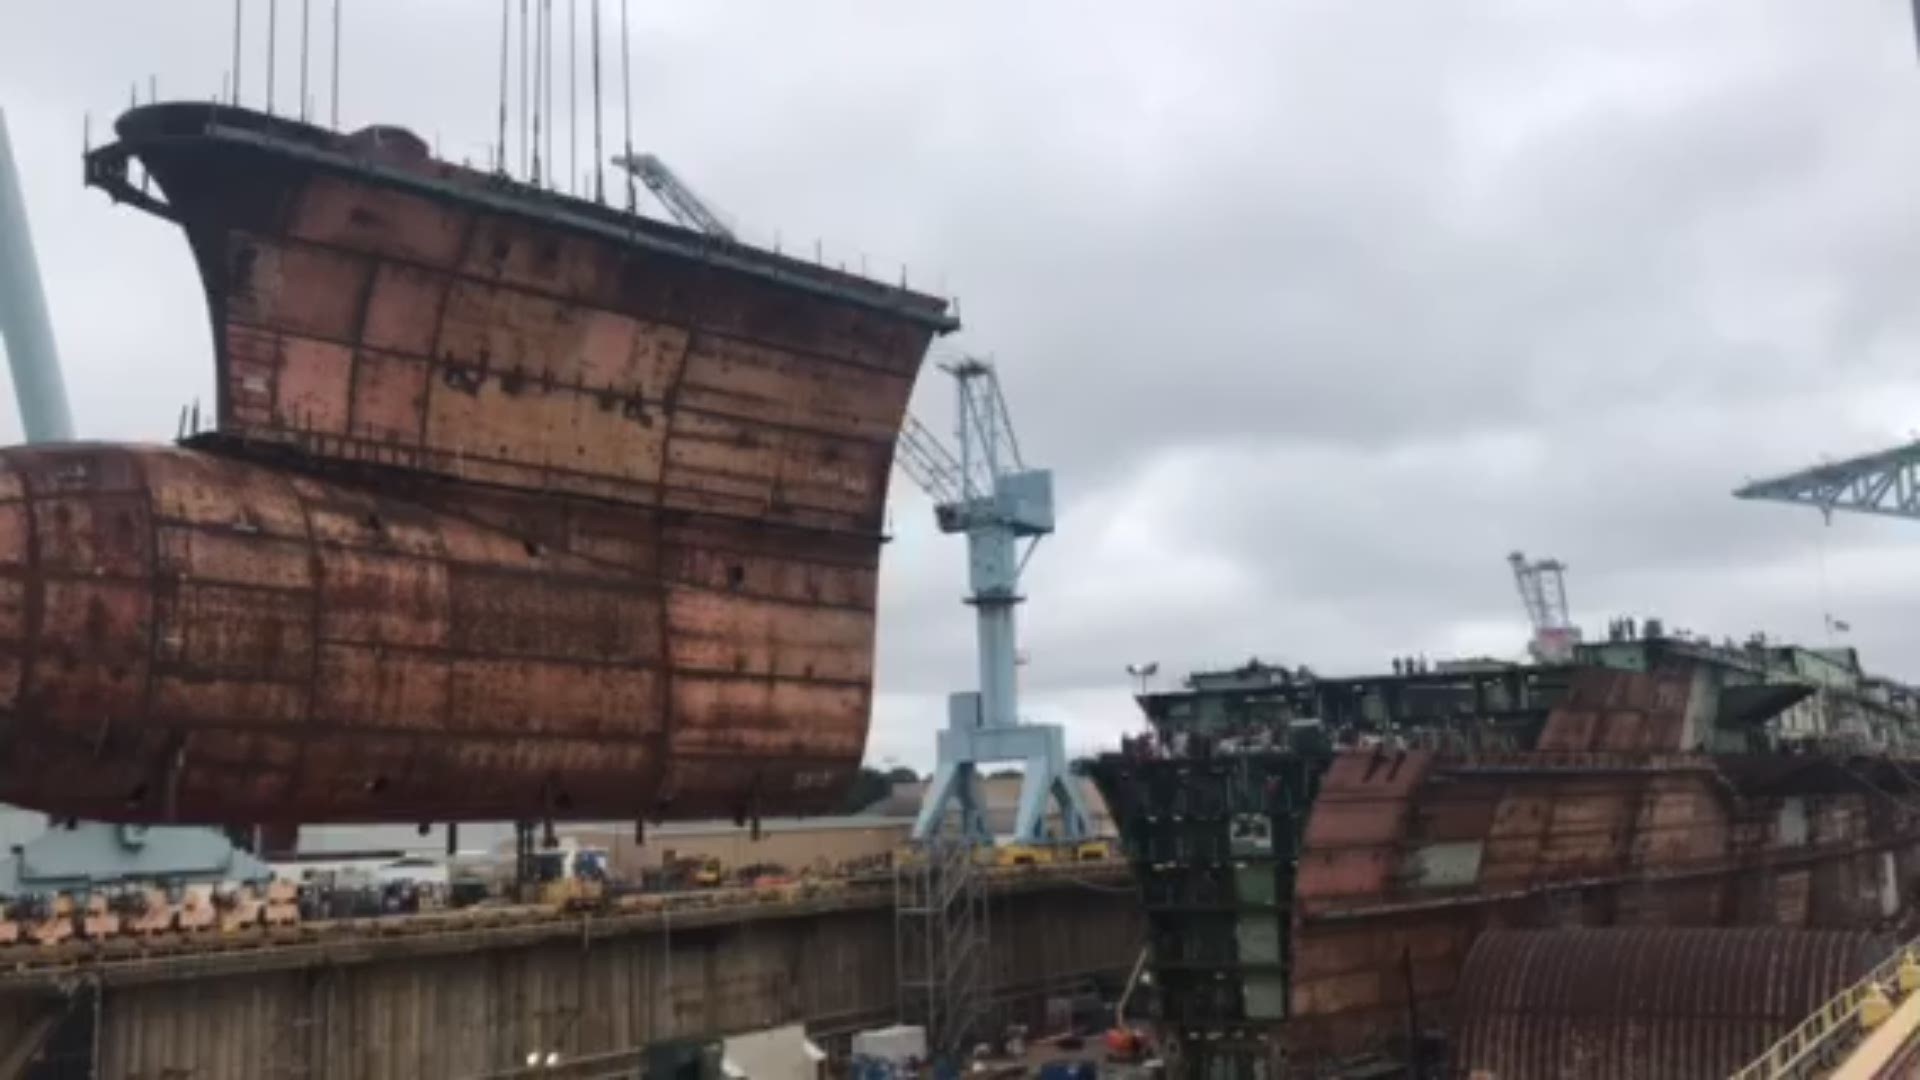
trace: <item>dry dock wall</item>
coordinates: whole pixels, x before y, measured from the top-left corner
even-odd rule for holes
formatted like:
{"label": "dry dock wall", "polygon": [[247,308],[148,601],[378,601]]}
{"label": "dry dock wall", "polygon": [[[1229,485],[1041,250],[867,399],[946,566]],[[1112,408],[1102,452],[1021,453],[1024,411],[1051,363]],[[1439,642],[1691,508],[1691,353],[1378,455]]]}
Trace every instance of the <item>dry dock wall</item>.
{"label": "dry dock wall", "polygon": [[[531,942],[508,935],[425,948],[412,939],[373,940],[283,963],[274,948],[174,958],[146,966],[83,965],[42,974],[0,973],[0,1047],[21,1041],[52,1016],[60,1017],[45,1059],[22,1076],[124,1080],[253,1080],[272,1077],[353,1080],[485,1077],[523,1068],[529,1054],[559,1053],[561,1060],[632,1049],[660,1039],[737,1032],[801,1020],[825,1037],[893,1020],[896,1000],[893,911],[878,905],[854,909],[752,913],[608,932],[576,919]],[[1123,978],[1141,939],[1136,900],[1128,888],[1066,885],[992,899],[993,985],[1017,1009],[1034,1010],[1045,994],[1096,977]]]}

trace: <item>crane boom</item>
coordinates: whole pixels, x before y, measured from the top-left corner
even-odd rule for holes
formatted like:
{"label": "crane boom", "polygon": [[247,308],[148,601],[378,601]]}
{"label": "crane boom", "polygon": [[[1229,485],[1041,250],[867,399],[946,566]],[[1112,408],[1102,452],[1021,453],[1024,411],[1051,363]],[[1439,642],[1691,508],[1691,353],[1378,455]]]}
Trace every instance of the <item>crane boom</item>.
{"label": "crane boom", "polygon": [[733,232],[709,206],[656,155],[649,153],[615,156],[614,164],[628,171],[638,178],[680,224],[722,240],[733,241],[735,237]]}
{"label": "crane boom", "polygon": [[[1735,498],[1778,502],[1818,508],[1829,521],[1834,510],[1920,520],[1920,442],[1913,443],[1863,455],[1840,462],[1818,465],[1774,478],[1747,483],[1734,491]],[[1920,0],[1913,0],[1911,29],[1920,44]]]}
{"label": "crane boom", "polygon": [[909,415],[900,436],[896,461],[907,475],[939,505],[955,503],[961,499],[961,465],[944,444],[916,418]]}
{"label": "crane boom", "polygon": [[1740,499],[1773,501],[1813,507],[1829,515],[1835,510],[1913,519],[1920,518],[1920,441],[1887,450],[1868,454],[1839,462],[1819,465],[1778,477],[1746,484],[1733,493]]}

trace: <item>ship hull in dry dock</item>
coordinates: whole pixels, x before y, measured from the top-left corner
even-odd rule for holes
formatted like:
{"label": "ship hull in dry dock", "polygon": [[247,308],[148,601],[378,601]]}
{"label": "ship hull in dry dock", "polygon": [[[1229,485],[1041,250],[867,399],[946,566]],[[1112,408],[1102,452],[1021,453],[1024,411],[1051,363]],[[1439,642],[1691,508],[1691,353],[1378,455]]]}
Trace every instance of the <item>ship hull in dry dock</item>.
{"label": "ship hull in dry dock", "polygon": [[[1192,1076],[1308,1075],[1373,1052],[1440,1068],[1447,1038],[1455,1039],[1452,1076],[1483,1067],[1500,1075],[1631,1076],[1708,1075],[1757,1052],[1798,1019],[1747,1004],[1736,1038],[1691,1041],[1677,1073],[1580,1053],[1579,1045],[1519,1027],[1564,1028],[1566,1011],[1514,1000],[1504,988],[1466,985],[1475,946],[1491,930],[1549,934],[1582,928],[1686,930],[1686,947],[1724,959],[1724,977],[1762,968],[1751,949],[1800,946],[1771,938],[1719,937],[1738,927],[1769,927],[1792,933],[1910,929],[1920,871],[1920,782],[1899,759],[1798,752],[1701,751],[1751,734],[1748,703],[1791,703],[1797,696],[1762,683],[1736,685],[1701,664],[1662,661],[1650,672],[1578,667],[1565,671],[1528,750],[1470,746],[1486,726],[1438,695],[1432,749],[1377,747],[1336,753],[1221,743],[1200,751],[1142,743],[1102,759],[1096,771],[1141,883],[1163,1030]],[[1645,988],[1589,980],[1580,1023],[1653,1046],[1630,1030]],[[1369,693],[1439,695],[1439,678],[1373,680]],[[1819,1000],[1818,987],[1796,986],[1766,1000]],[[1328,692],[1307,688],[1299,703],[1327,714]],[[1849,975],[1836,969],[1821,987],[1836,989]],[[1436,1037],[1430,1045],[1411,1042],[1410,1027]],[[1516,1072],[1514,1046],[1535,1057]],[[1463,1022],[1478,1034],[1460,1044]]]}
{"label": "ship hull in dry dock", "polygon": [[954,327],[941,301],[432,160],[418,139],[392,128],[345,136],[243,110],[178,103],[133,109],[119,121],[120,141],[88,155],[88,181],[183,228],[204,282],[213,329],[217,407],[210,427],[194,418],[179,450],[92,445],[0,451],[0,800],[68,816],[131,822],[271,823],[748,816],[831,810],[859,764],[871,705],[875,569],[893,443],[929,339]]}

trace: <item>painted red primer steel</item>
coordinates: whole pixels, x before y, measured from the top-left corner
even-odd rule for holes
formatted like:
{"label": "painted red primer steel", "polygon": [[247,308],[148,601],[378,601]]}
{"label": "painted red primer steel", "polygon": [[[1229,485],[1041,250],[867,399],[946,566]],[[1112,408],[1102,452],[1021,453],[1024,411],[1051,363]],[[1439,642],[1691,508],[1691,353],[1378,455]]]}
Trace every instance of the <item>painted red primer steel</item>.
{"label": "painted red primer steel", "polygon": [[[428,159],[415,140],[393,131],[343,138],[233,110],[163,105],[130,112],[119,125],[189,237],[207,286],[217,345],[218,417],[187,449],[80,445],[0,452],[0,800],[64,814],[130,821],[238,822],[681,817],[831,810],[859,763],[869,720],[879,531],[895,434],[943,302],[748,251],[787,278],[734,270],[546,221],[549,206],[604,219],[606,211],[514,187],[528,213],[461,193],[499,196],[502,182]],[[386,168],[378,175],[201,137],[212,124],[263,129],[286,143]],[[443,184],[427,193],[389,182],[398,172]],[[780,285],[811,275],[841,293]],[[861,288],[895,306],[848,302]]]}
{"label": "painted red primer steel", "polygon": [[[1730,760],[1683,752],[1691,683],[1688,671],[1634,673],[1594,670],[1576,673],[1567,709],[1550,716],[1546,731],[1558,734],[1554,750],[1484,757],[1427,751],[1348,753],[1332,763],[1313,808],[1299,865],[1288,1043],[1298,1062],[1365,1050],[1405,1032],[1409,986],[1424,1022],[1447,1028],[1455,1018],[1463,967],[1481,935],[1491,930],[1609,927],[1642,934],[1653,928],[1861,928],[1888,924],[1882,905],[1894,893],[1910,908],[1913,884],[1920,881],[1920,826],[1859,785],[1799,797],[1805,837],[1782,834],[1786,797],[1743,794],[1715,764]],[[1674,741],[1632,750],[1599,751],[1611,732],[1652,732]],[[1726,960],[1718,970],[1765,976],[1764,956]],[[1534,1041],[1550,1039],[1560,1019],[1541,1011]],[[1583,969],[1563,966],[1556,977],[1579,980]],[[1500,1022],[1525,1025],[1532,1014],[1514,1014]],[[1600,998],[1581,998],[1603,1012],[1613,1008]],[[1431,868],[1454,859],[1452,875]]]}
{"label": "painted red primer steel", "polygon": [[1566,1080],[1690,1080],[1731,1075],[1780,1036],[1881,961],[1893,946],[1893,938],[1871,932],[1766,928],[1633,928],[1487,932],[1477,939],[1466,962],[1459,987],[1453,1064],[1460,1075],[1484,1075],[1491,1080],[1550,1077]]}

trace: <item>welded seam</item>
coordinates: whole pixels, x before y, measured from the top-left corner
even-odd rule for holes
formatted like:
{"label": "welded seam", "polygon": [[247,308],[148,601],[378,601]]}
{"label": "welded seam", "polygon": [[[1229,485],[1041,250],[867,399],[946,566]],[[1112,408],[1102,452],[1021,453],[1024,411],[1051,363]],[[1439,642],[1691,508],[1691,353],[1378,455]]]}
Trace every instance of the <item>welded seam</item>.
{"label": "welded seam", "polygon": [[[685,311],[673,312],[663,307],[616,308],[603,305],[604,295],[575,295],[537,284],[534,279],[521,277],[484,278],[475,276],[464,269],[470,252],[462,241],[460,262],[449,265],[432,263],[399,251],[381,250],[318,237],[290,235],[289,241],[335,254],[377,259],[386,264],[415,271],[464,280],[490,290],[520,293],[558,306],[613,315],[654,327],[673,327],[675,317],[685,318]],[[747,330],[708,326],[704,330],[712,339],[789,354],[810,363],[848,369],[856,373],[914,381],[932,340],[915,349],[886,354],[909,364],[905,370],[887,363],[863,360],[792,340],[758,335]],[[470,221],[484,215],[482,211],[471,211]],[[624,248],[614,245],[617,255],[628,254]],[[928,332],[924,327],[915,327],[915,333]]]}
{"label": "welded seam", "polygon": [[299,489],[294,477],[282,474],[282,483],[299,507],[305,532],[308,570],[309,618],[309,668],[306,683],[306,705],[300,730],[294,734],[298,752],[288,772],[287,798],[293,803],[302,790],[308,773],[308,759],[318,717],[319,682],[324,648],[321,640],[323,621],[324,566],[308,500]]}
{"label": "welded seam", "polygon": [[[145,496],[144,512],[147,519],[147,585],[148,645],[141,700],[142,727],[154,716],[154,699],[158,676],[161,635],[161,582],[159,532],[151,472],[143,455],[135,453],[126,456],[139,478],[140,489]],[[184,737],[172,730],[166,742],[180,745],[182,749],[169,757],[163,768],[179,770],[184,767]],[[182,603],[181,591],[175,581],[173,592],[173,615],[178,619]],[[107,737],[96,750],[97,757],[112,737],[112,717],[107,717]],[[162,777],[168,789],[178,789],[178,777]],[[169,798],[168,815],[177,811]]]}
{"label": "welded seam", "polygon": [[[466,213],[454,265],[447,267],[425,267],[441,276],[444,285],[438,298],[429,355],[426,359],[428,371],[419,407],[418,446],[424,453],[428,443],[428,428],[435,377],[442,365],[442,352],[445,342],[447,312],[453,291],[463,282],[471,279],[466,268],[471,262],[474,244],[480,231],[481,213],[470,210]],[[406,355],[383,350],[390,355]]]}
{"label": "welded seam", "polygon": [[669,511],[663,506],[677,419],[679,393],[692,359],[695,342],[703,331],[689,323],[673,378],[662,396],[660,412],[664,428],[660,443],[660,472],[655,481],[659,502],[656,506],[654,520],[654,579],[661,587],[658,617],[658,639],[661,651],[659,689],[657,753],[659,761],[659,779],[655,786],[655,807],[662,813],[674,796],[675,768],[674,736],[678,727],[675,690],[674,638],[671,613],[674,590],[682,587],[677,577],[670,584],[666,577]]}
{"label": "welded seam", "polygon": [[16,463],[9,463],[22,485],[25,533],[25,564],[23,598],[25,630],[21,659],[20,682],[14,707],[7,718],[5,741],[10,744],[18,739],[23,716],[40,714],[36,682],[38,656],[43,646],[45,589],[46,583],[41,573],[37,499],[29,470],[22,468]]}
{"label": "welded seam", "polygon": [[[346,394],[346,407],[343,425],[345,434],[351,435],[357,430],[356,419],[361,366],[361,354],[365,344],[367,320],[380,278],[383,261],[377,253],[361,252],[359,257],[366,270],[366,278],[356,303],[357,313],[354,320],[355,338],[348,346],[349,354]],[[289,243],[304,242],[288,238]]]}

